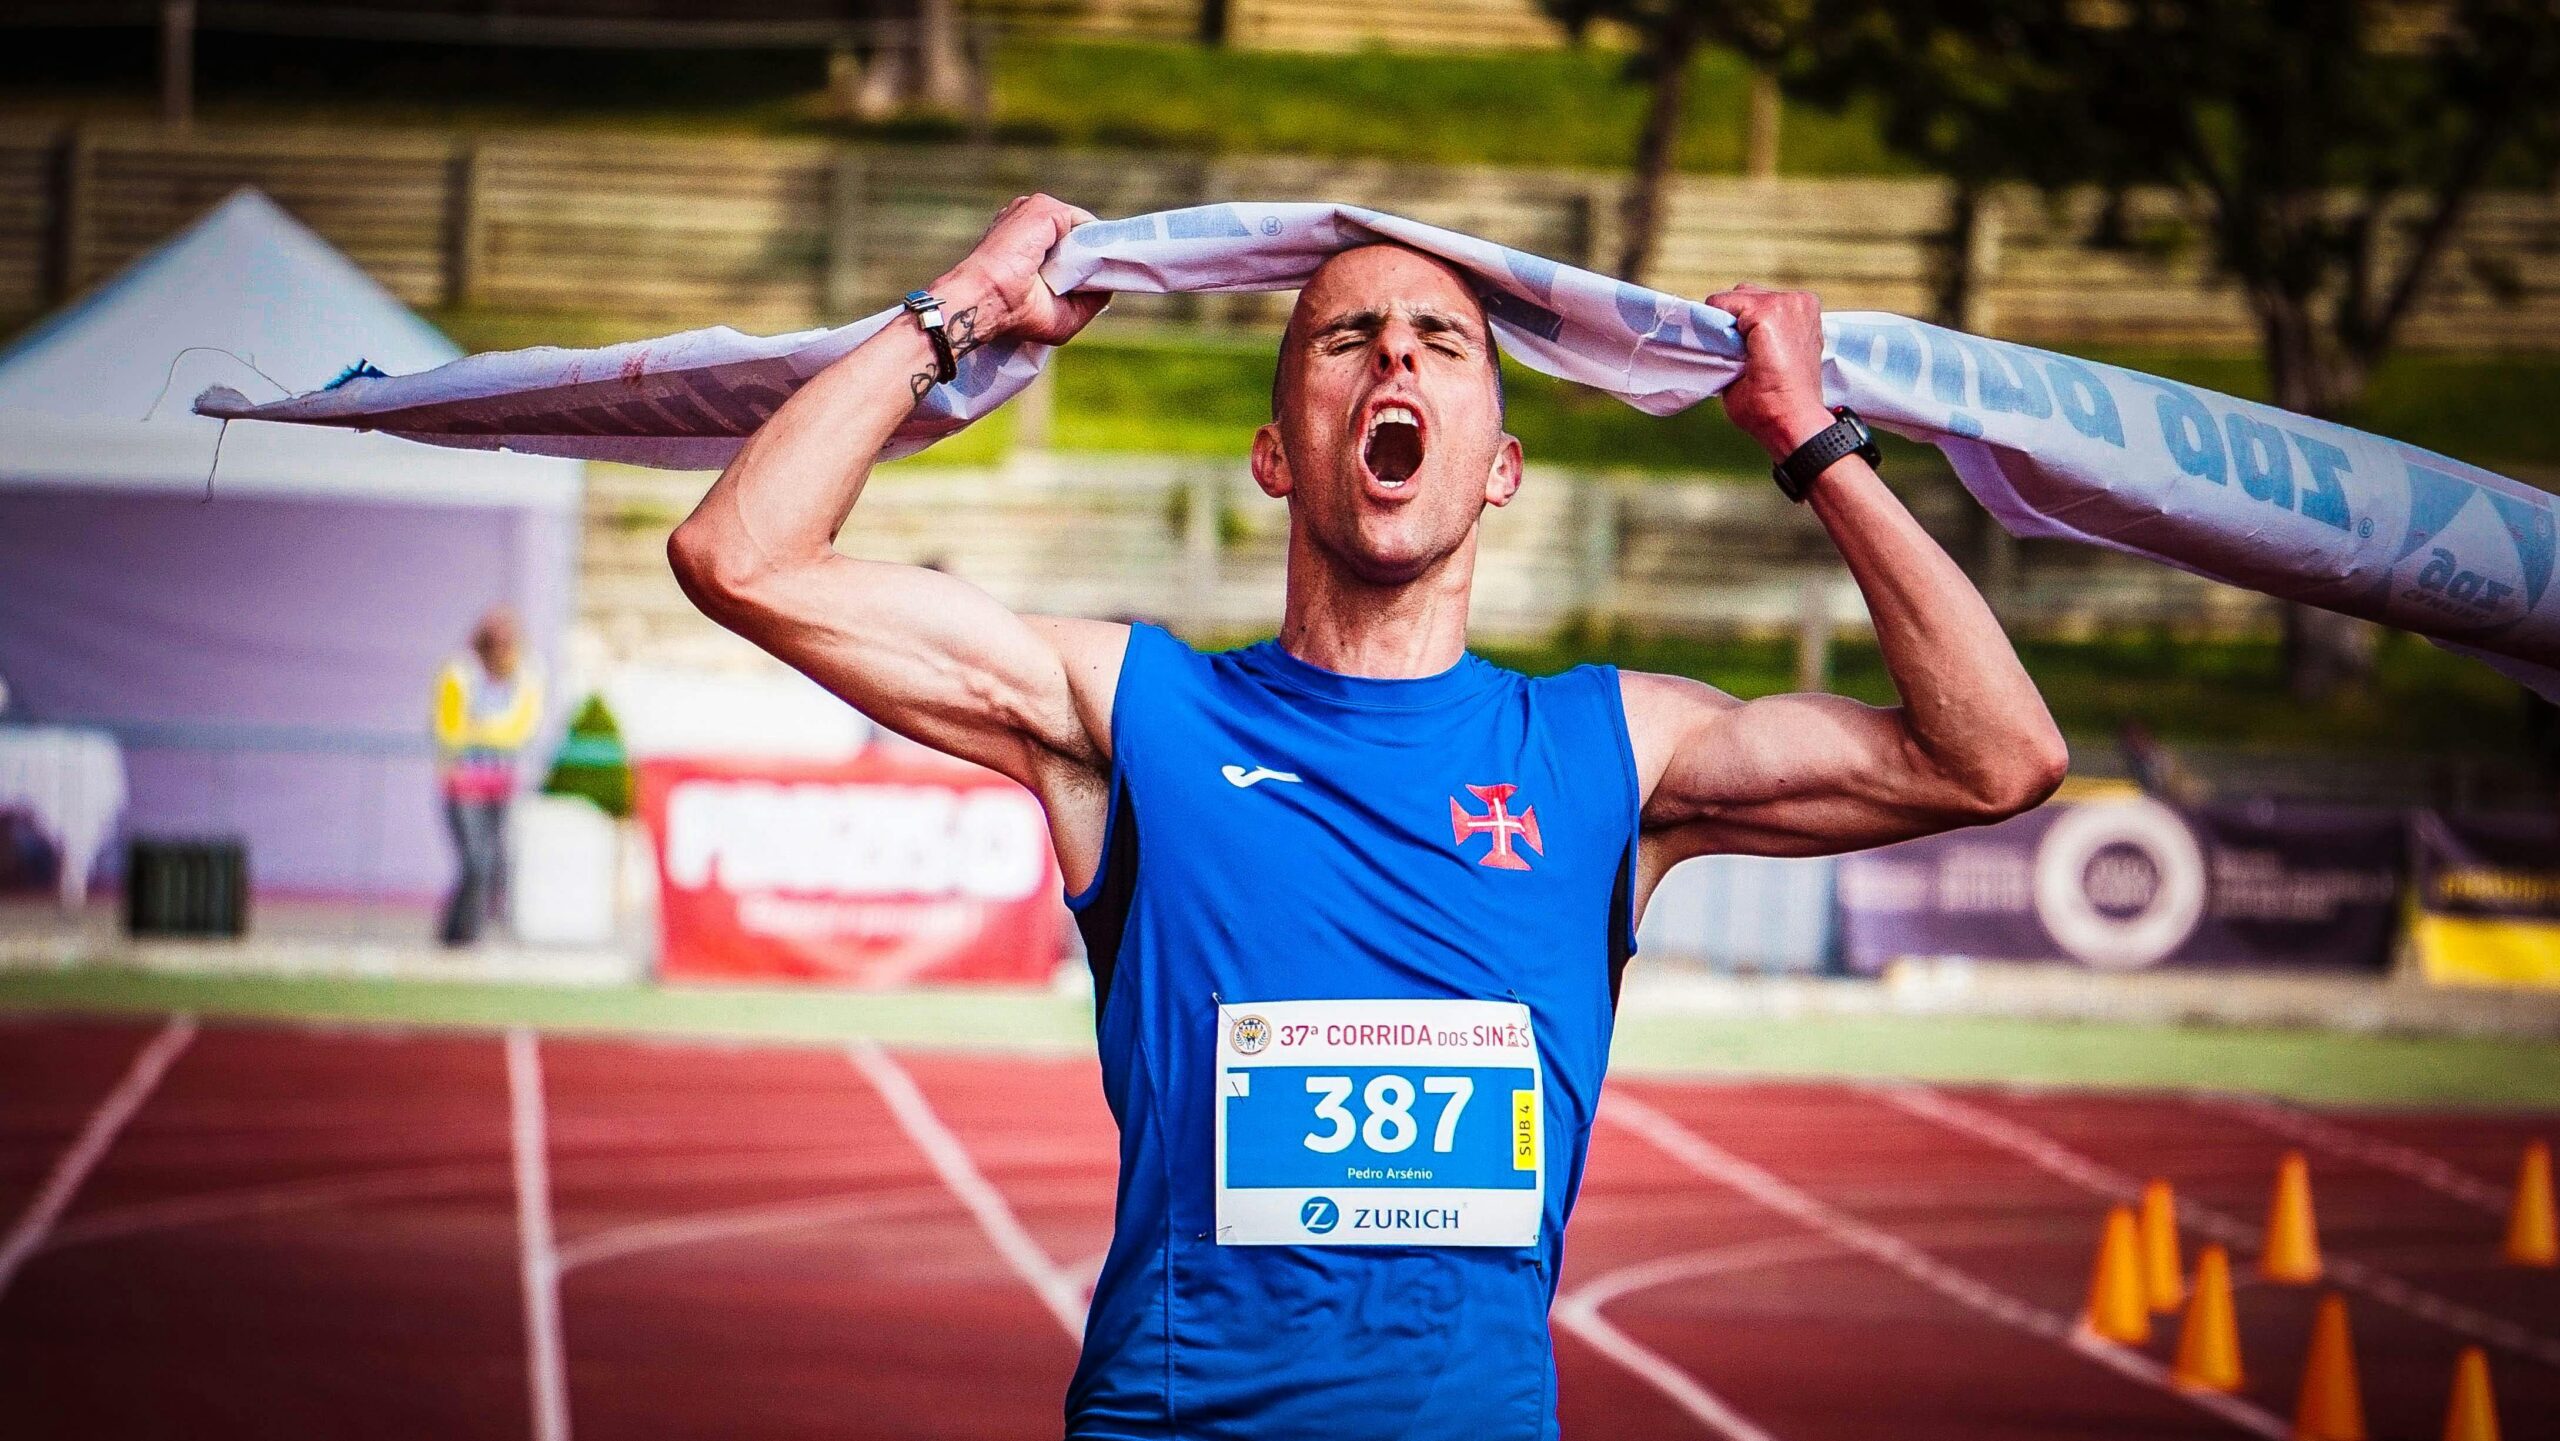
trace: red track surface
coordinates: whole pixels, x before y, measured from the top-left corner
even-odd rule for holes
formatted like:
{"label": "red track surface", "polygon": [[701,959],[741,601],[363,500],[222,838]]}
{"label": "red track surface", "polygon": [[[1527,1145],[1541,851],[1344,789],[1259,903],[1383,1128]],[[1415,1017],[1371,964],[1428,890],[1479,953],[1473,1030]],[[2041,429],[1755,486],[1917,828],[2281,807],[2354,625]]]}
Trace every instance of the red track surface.
{"label": "red track surface", "polygon": [[[545,1265],[556,1264],[560,1375],[577,1437],[1053,1437],[1074,1347],[1033,1282],[1083,1286],[1108,1240],[1115,1146],[1091,1062],[904,1053],[865,1068],[844,1050],[551,1039],[538,1045],[554,1253],[528,1255],[508,1065],[500,1037],[0,1022],[0,1431],[11,1437],[327,1435],[543,1438],[535,1395]],[[2250,1416],[2212,1412],[2051,1332],[2078,1312],[2108,1177],[2167,1175],[2187,1201],[2255,1227],[2289,1118],[2182,1100],[1804,1085],[1614,1082],[1572,1234],[1557,1334],[1568,1437],[1952,1438],[2246,1436]],[[2527,1137],[2560,1133],[2560,1117],[2430,1117],[2338,1114],[2311,1153],[2324,1245],[2368,1278],[2349,1298],[2374,1437],[2432,1437],[2463,1327],[2486,1328],[2509,1438],[2560,1433],[2560,1274],[2499,1266],[2495,1201]],[[2255,1419],[2288,1418],[2315,1292],[2254,1283],[2241,1253],[2239,1309]],[[924,1102],[926,1139],[889,1099],[903,1074]],[[156,1038],[166,1074],[136,1074]],[[2147,1353],[2166,1361],[2174,1317]]]}

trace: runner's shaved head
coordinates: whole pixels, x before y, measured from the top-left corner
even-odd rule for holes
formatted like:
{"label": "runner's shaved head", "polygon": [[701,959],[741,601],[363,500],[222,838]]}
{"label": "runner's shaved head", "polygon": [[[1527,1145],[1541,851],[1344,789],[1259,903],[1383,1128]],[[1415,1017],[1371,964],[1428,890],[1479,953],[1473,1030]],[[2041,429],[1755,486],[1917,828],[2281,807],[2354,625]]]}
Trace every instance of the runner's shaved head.
{"label": "runner's shaved head", "polygon": [[[1354,258],[1382,251],[1413,259],[1446,277],[1449,285],[1417,308],[1416,322],[1443,325],[1462,320],[1483,349],[1492,371],[1497,419],[1507,419],[1507,398],[1503,392],[1498,344],[1479,293],[1463,274],[1447,263],[1401,244],[1382,242],[1341,251],[1324,262],[1298,294],[1279,344],[1271,392],[1271,419],[1282,419],[1309,326],[1374,320],[1379,306],[1360,304],[1363,295],[1377,296],[1379,279],[1367,262],[1348,267],[1361,273],[1355,276],[1329,276]],[[1388,279],[1402,288],[1414,279],[1411,268],[1398,264],[1388,272]],[[1317,322],[1312,313],[1320,307],[1328,312],[1326,320]]]}
{"label": "runner's shaved head", "polygon": [[1438,259],[1399,245],[1375,243],[1329,257],[1301,290],[1282,340],[1273,385],[1273,418],[1255,438],[1253,469],[1258,486],[1291,504],[1293,546],[1299,554],[1321,556],[1366,584],[1395,585],[1450,562],[1469,546],[1484,508],[1508,503],[1520,483],[1520,444],[1506,433],[1499,360],[1485,305],[1463,273]]}

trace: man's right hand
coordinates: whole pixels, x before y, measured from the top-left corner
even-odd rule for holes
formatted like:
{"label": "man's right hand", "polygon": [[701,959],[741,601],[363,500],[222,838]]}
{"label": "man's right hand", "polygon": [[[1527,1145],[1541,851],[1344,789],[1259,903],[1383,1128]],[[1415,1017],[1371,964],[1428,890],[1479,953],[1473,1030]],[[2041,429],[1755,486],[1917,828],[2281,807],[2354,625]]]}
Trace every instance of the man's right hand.
{"label": "man's right hand", "polygon": [[1013,339],[1051,345],[1064,344],[1101,312],[1109,298],[1105,291],[1058,296],[1039,274],[1052,249],[1073,227],[1095,220],[1092,214],[1042,193],[1015,199],[1000,212],[968,256],[931,287],[953,309],[957,331],[960,316],[975,308],[970,335],[954,335],[963,350],[997,339]]}
{"label": "man's right hand", "polygon": [[[1099,866],[1109,798],[1111,708],[1129,628],[1097,621],[1018,615],[968,581],[923,567],[857,559],[834,546],[888,439],[932,380],[934,358],[919,327],[886,326],[800,387],[753,435],[668,544],[678,583],[706,614],[812,678],[887,728],[1010,777],[1041,797],[1067,880],[1080,888]],[[1001,338],[1057,345],[1075,335],[1104,306],[1104,294],[1058,296],[1039,277],[1057,240],[1092,216],[1044,195],[1008,205],[968,257],[935,284],[954,348],[965,351]]]}

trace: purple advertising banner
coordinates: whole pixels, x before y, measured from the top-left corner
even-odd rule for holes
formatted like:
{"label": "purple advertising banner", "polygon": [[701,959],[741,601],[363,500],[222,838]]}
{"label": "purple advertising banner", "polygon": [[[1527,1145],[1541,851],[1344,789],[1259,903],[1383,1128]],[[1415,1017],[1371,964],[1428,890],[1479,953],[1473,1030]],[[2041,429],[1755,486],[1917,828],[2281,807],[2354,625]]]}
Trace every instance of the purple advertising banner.
{"label": "purple advertising banner", "polygon": [[1965,955],[1988,959],[2067,960],[2114,971],[2164,965],[2384,969],[2389,963],[2397,900],[2406,872],[2406,823],[2398,809],[2245,801],[2185,810],[2130,792],[2122,796],[2053,803],[1995,826],[1954,832],[1843,857],[1838,889],[1846,963],[1854,970],[1874,974],[1904,956]]}

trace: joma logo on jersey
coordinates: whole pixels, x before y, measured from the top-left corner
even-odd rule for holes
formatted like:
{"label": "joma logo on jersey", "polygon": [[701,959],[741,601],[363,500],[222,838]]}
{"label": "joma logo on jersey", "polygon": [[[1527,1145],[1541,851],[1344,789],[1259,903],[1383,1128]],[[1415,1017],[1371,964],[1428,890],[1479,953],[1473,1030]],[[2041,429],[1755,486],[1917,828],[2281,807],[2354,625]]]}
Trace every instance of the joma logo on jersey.
{"label": "joma logo on jersey", "polygon": [[1523,806],[1515,816],[1508,806],[1518,787],[1510,783],[1488,785],[1466,784],[1465,789],[1489,809],[1484,815],[1473,814],[1454,796],[1449,803],[1455,843],[1462,849],[1473,836],[1490,836],[1492,845],[1477,861],[1483,867],[1521,871],[1530,870],[1529,864],[1515,849],[1514,840],[1543,857],[1543,848],[1534,808]]}

